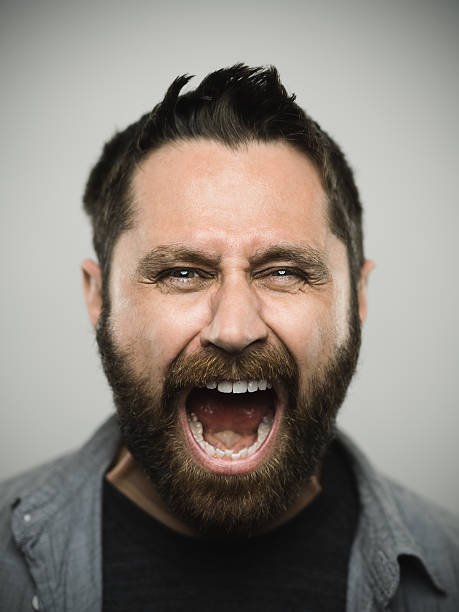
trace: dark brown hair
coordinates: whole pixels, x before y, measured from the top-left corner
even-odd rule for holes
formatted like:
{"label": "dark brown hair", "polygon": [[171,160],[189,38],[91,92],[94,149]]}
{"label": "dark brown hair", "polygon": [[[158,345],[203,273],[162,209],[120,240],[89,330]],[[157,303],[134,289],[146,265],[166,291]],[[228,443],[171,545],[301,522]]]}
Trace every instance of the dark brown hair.
{"label": "dark brown hair", "polygon": [[262,142],[285,141],[314,161],[328,199],[330,228],[347,246],[351,277],[356,284],[364,260],[362,232],[362,209],[352,172],[340,148],[295,102],[295,95],[288,95],[275,68],[249,67],[243,64],[237,64],[231,67],[212,72],[193,90],[181,95],[180,91],[192,77],[186,75],[176,78],[167,91],[163,100],[136,122],[114,136],[104,147],[101,157],[90,173],[84,195],[84,207],[92,222],[94,247],[102,268],[104,285],[108,277],[113,248],[119,236],[132,222],[131,180],[138,163],[160,146],[173,141],[205,138],[233,147],[253,141]]}

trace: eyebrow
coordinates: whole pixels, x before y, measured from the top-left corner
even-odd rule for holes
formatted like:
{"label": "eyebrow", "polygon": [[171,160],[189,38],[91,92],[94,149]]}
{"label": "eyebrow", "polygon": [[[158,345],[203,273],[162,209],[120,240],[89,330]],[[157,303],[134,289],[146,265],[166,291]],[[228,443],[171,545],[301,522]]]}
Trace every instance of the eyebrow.
{"label": "eyebrow", "polygon": [[[287,244],[283,244],[259,250],[249,257],[249,262],[252,267],[259,267],[270,263],[276,260],[280,260],[294,264],[304,269],[315,277],[316,281],[326,282],[330,277],[330,272],[320,251],[308,245],[302,246]],[[195,249],[179,243],[171,243],[156,247],[143,256],[137,267],[137,274],[146,277],[150,277],[162,270],[166,266],[176,265],[178,261],[185,261],[192,264],[207,267],[218,267],[222,257],[199,249]]]}
{"label": "eyebrow", "polygon": [[168,244],[166,245],[160,245],[147,253],[139,262],[137,269],[137,273],[145,277],[153,275],[165,266],[175,265],[177,261],[186,261],[198,265],[210,267],[215,267],[220,263],[221,257],[209,253],[198,249],[193,249],[181,244]]}
{"label": "eyebrow", "polygon": [[290,262],[310,272],[313,272],[317,279],[328,280],[330,276],[330,272],[320,251],[308,245],[302,246],[288,244],[284,245],[281,244],[274,247],[270,247],[256,252],[253,256],[249,257],[250,264],[256,267],[262,266],[276,260],[281,260]]}

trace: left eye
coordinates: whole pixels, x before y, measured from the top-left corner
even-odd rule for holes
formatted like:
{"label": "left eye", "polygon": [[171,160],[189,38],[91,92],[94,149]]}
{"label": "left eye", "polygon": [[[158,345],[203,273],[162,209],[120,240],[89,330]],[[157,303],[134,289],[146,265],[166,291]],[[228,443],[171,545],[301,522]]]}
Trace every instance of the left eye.
{"label": "left eye", "polygon": [[257,274],[258,282],[267,287],[277,290],[284,290],[297,288],[308,282],[307,274],[298,269],[286,267],[282,267],[280,268],[272,268],[264,270]]}
{"label": "left eye", "polygon": [[275,278],[287,278],[292,277],[297,278],[301,277],[301,278],[305,277],[297,270],[289,268],[279,268],[277,269],[273,269],[269,271],[268,275]]}

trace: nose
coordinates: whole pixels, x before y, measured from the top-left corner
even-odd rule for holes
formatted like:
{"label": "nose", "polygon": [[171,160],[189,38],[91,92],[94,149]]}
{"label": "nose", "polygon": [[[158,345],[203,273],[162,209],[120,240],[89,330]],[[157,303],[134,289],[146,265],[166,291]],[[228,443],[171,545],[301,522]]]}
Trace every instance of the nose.
{"label": "nose", "polygon": [[268,328],[260,314],[260,306],[258,297],[246,279],[239,278],[223,281],[215,294],[211,297],[210,312],[210,322],[201,330],[201,345],[206,346],[211,344],[231,353],[241,352],[247,347],[255,342],[267,340]]}

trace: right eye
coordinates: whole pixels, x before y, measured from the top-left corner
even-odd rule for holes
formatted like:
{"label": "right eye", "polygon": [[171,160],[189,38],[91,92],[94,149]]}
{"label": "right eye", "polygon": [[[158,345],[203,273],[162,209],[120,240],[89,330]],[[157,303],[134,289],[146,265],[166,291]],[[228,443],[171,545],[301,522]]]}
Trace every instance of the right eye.
{"label": "right eye", "polygon": [[211,278],[210,274],[199,269],[182,267],[168,269],[163,271],[156,277],[155,282],[166,287],[188,290],[198,290],[207,286]]}

